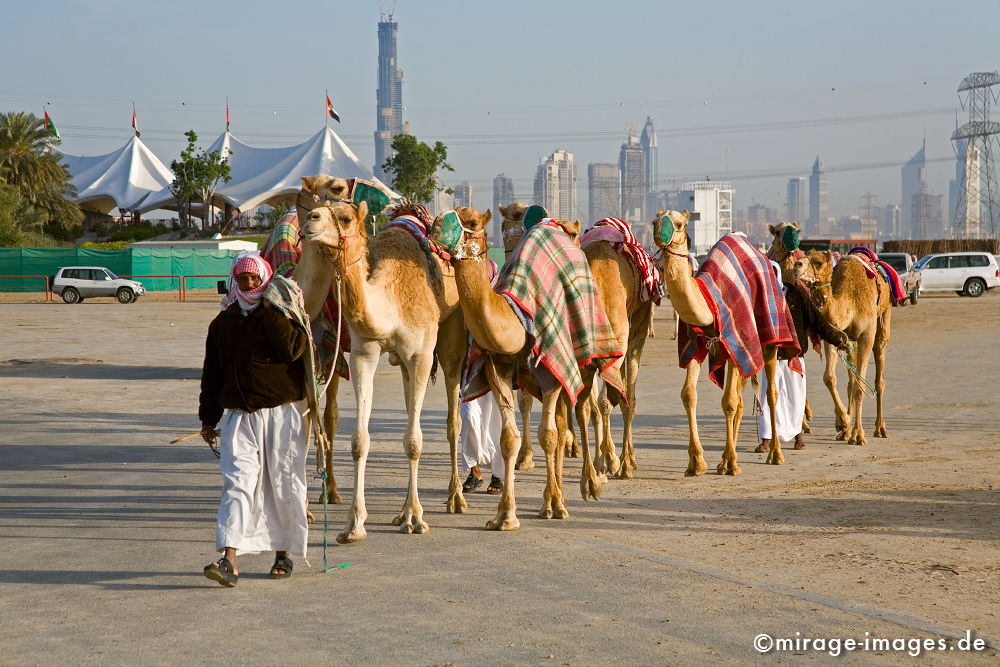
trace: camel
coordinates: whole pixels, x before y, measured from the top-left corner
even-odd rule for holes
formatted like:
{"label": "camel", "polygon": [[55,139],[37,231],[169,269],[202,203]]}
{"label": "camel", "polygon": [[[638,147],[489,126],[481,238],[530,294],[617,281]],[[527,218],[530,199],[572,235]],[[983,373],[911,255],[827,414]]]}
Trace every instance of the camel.
{"label": "camel", "polygon": [[[442,261],[425,253],[420,244],[406,229],[387,227],[369,242],[364,223],[368,204],[334,201],[310,210],[303,232],[312,260],[324,259],[334,280],[343,280],[342,308],[352,339],[350,370],[357,403],[357,425],[352,441],[352,455],[355,463],[354,496],[347,526],[336,538],[342,545],[366,538],[365,470],[370,441],[368,426],[372,407],[373,378],[382,352],[389,352],[390,363],[400,366],[409,421],[403,442],[410,466],[408,493],[402,509],[392,522],[404,533],[425,533],[429,531],[417,493],[417,472],[423,441],[419,418],[436,351],[445,376],[448,399],[448,435],[452,464],[448,512],[461,512],[466,509],[457,468],[457,444],[459,429],[459,382],[467,345],[454,280],[444,272]],[[304,190],[315,188],[315,182],[303,178]],[[318,271],[310,278],[322,281]]]}
{"label": "camel", "polygon": [[891,309],[891,298],[888,284],[879,277],[869,277],[862,260],[847,255],[834,268],[832,252],[828,251],[810,250],[804,258],[795,263],[795,277],[812,284],[813,299],[817,307],[825,313],[832,325],[844,331],[855,344],[848,357],[857,370],[857,377],[851,374],[848,389],[848,408],[843,405],[837,390],[836,364],[837,356],[835,348],[825,343],[826,365],[824,380],[834,402],[838,440],[847,440],[848,444],[868,445],[862,424],[862,404],[865,388],[859,378],[864,379],[870,355],[874,350],[876,402],[877,409],[874,437],[888,438],[884,418],[883,403],[885,383],[885,354],[890,335]]}
{"label": "camel", "polygon": [[[663,278],[673,306],[685,324],[705,328],[715,327],[715,318],[712,310],[691,272],[687,250],[687,234],[688,212],[660,211],[653,223],[655,243],[663,250]],[[746,382],[739,369],[730,356],[726,364],[722,406],[726,419],[727,437],[722,459],[717,468],[718,474],[739,475],[741,470],[737,462],[736,446],[739,427],[743,412],[742,392]],[[687,368],[686,377],[681,396],[689,421],[689,463],[685,476],[702,475],[707,469],[698,433],[696,417],[697,395],[697,380],[700,370],[699,361],[692,359]],[[777,345],[761,345],[764,367],[768,383],[767,401],[771,419],[772,435],[767,460],[769,464],[782,464],[784,460],[776,434],[775,406],[777,399],[777,389],[774,383],[777,353]]]}
{"label": "camel", "polygon": [[621,460],[617,457],[610,431],[611,406],[603,389],[598,400],[581,404],[580,437],[582,447],[588,447],[587,424],[593,404],[597,406],[599,424],[596,430],[595,439],[597,444],[596,465],[597,472],[615,475],[620,479],[632,479],[632,473],[637,467],[632,432],[632,423],[636,410],[636,389],[641,356],[650,328],[654,303],[653,299],[643,300],[643,279],[634,261],[605,240],[595,240],[583,246],[597,289],[600,293],[613,330],[621,346],[626,352],[622,362],[627,399],[621,406],[624,425]]}
{"label": "camel", "polygon": [[[535,468],[531,435],[531,412],[534,400],[530,393],[519,388],[517,401],[521,419],[521,442],[515,465],[516,470],[529,470]],[[499,209],[502,216],[501,233],[505,256],[509,256],[519,243],[524,233],[523,220],[529,205],[521,202],[514,202],[505,207],[500,204]],[[580,456],[580,449],[574,432],[570,429],[560,437],[567,450],[566,455],[574,458]],[[563,220],[563,229],[576,241],[580,228],[579,221],[572,223]],[[564,401],[560,406],[560,412],[567,410],[567,405]]]}
{"label": "camel", "polygon": [[[486,255],[485,231],[492,212],[480,213],[473,208],[459,207],[454,212],[457,220],[446,214],[435,222],[435,233],[440,242],[451,251],[460,304],[468,330],[476,341],[486,352],[485,373],[502,415],[501,449],[506,465],[504,484],[496,515],[485,524],[488,530],[516,530],[520,525],[516,512],[514,488],[514,458],[519,436],[514,410],[513,383],[518,368],[525,370],[530,351],[524,325],[506,299],[491,289],[487,264],[482,258]],[[537,436],[546,458],[547,476],[539,518],[568,518],[562,481],[563,447],[559,446],[559,434],[566,430],[558,406],[559,400],[569,400],[561,383],[555,382],[541,397],[542,413]],[[585,499],[590,495],[598,498],[601,485],[589,456],[589,450],[585,449],[581,488]],[[596,368],[592,362],[581,369],[583,384],[578,401],[585,400]]]}

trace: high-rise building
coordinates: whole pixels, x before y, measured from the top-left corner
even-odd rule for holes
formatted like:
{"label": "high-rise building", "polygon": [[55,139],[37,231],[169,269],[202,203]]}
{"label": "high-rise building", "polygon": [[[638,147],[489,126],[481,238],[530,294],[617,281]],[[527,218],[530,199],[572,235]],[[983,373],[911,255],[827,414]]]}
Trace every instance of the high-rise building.
{"label": "high-rise building", "polygon": [[514,190],[513,180],[502,172],[493,179],[493,194],[491,228],[489,232],[489,239],[492,244],[498,246],[502,246],[501,228],[502,222],[502,215],[500,211],[500,206],[508,206],[516,201],[516,196]]}
{"label": "high-rise building", "polygon": [[643,198],[645,202],[643,220],[656,209],[652,194],[659,189],[658,155],[657,140],[652,117],[647,117],[640,139],[640,143],[644,156],[645,182]]}
{"label": "high-rise building", "polygon": [[785,220],[789,222],[794,222],[803,228],[806,221],[805,213],[806,209],[805,201],[806,195],[806,179],[803,177],[796,177],[788,180],[787,186]]}
{"label": "high-rise building", "polygon": [[453,186],[453,192],[454,206],[472,207],[472,198],[473,194],[471,184],[464,182]]}
{"label": "high-rise building", "polygon": [[942,237],[944,230],[942,208],[942,195],[930,192],[925,186],[919,192],[914,194],[911,199],[911,223],[909,239],[933,239]]}
{"label": "high-rise building", "polygon": [[558,219],[576,220],[576,196],[577,174],[572,152],[557,150],[545,159],[537,168],[534,186],[534,202],[543,205],[550,217]]}
{"label": "high-rise building", "polygon": [[402,91],[403,71],[397,67],[397,41],[398,25],[394,19],[394,15],[390,12],[378,25],[378,76],[375,142],[375,164],[373,170],[375,176],[386,183],[390,182],[383,168],[385,160],[393,156],[391,145],[393,138],[403,132],[402,106]]}
{"label": "high-rise building", "polygon": [[645,156],[637,137],[630,134],[620,148],[619,167],[621,174],[621,203],[620,207],[621,217],[629,223],[638,224],[644,220],[645,214],[644,210],[646,194]]}
{"label": "high-rise building", "polygon": [[[685,184],[681,190],[674,190],[663,192],[663,200],[667,208],[678,210],[687,209],[691,215],[686,232],[691,240],[691,252],[697,255],[706,253],[723,236],[732,232],[734,212],[732,206],[734,191],[730,181],[700,181]],[[639,228],[650,228],[644,225]]]}
{"label": "high-rise building", "polygon": [[901,207],[893,203],[890,203],[880,208],[880,213],[878,227],[878,238],[882,240],[901,239],[901,226],[902,212]]}
{"label": "high-rise building", "polygon": [[809,180],[809,234],[823,234],[827,231],[829,214],[827,182],[824,167],[818,155],[812,168]]}
{"label": "high-rise building", "polygon": [[902,217],[902,231],[905,238],[925,238],[920,236],[914,236],[913,199],[914,195],[927,189],[926,174],[926,163],[925,150],[926,140],[922,146],[902,168],[901,173],[901,190],[903,206]]}
{"label": "high-rise building", "polygon": [[589,199],[588,222],[593,223],[607,217],[618,217],[620,202],[620,171],[617,165],[610,163],[589,163],[588,168],[588,179]]}

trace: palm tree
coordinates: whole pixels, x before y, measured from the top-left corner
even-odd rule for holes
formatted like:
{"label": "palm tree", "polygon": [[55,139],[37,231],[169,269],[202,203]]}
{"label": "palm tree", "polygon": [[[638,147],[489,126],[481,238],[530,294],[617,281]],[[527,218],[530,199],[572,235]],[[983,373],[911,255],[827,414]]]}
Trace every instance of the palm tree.
{"label": "palm tree", "polygon": [[75,190],[69,182],[70,175],[61,162],[59,154],[49,148],[59,140],[50,135],[42,120],[32,114],[24,112],[0,113],[0,182],[15,186],[28,204],[45,214],[47,219],[65,228],[82,222],[83,215],[78,206],[67,198],[75,196]]}

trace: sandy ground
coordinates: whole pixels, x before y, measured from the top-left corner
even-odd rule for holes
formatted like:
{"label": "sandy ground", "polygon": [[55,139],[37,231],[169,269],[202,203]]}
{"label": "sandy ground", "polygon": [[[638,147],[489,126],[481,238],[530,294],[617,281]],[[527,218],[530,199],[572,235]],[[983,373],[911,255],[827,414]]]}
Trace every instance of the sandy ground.
{"label": "sandy ground", "polygon": [[[929,297],[893,312],[886,403],[890,437],[861,448],[834,441],[830,398],[822,385],[820,358],[809,355],[810,395],[816,416],[806,451],[785,450],[786,466],[769,466],[755,453],[755,419],[744,419],[739,450],[743,476],[685,478],[687,434],[668,307],[661,308],[642,364],[636,437],[640,469],[634,481],[609,481],[599,502],[584,503],[578,494],[579,459],[566,459],[569,520],[537,520],[544,470],[517,473],[520,531],[499,534],[481,529],[495,511],[496,497],[473,493],[466,515],[444,512],[449,472],[442,387],[430,387],[422,422],[426,441],[419,482],[429,535],[404,535],[388,524],[405,497],[406,463],[398,441],[406,425],[398,372],[384,363],[378,374],[367,484],[369,538],[357,545],[339,546],[332,539],[345,523],[346,505],[329,506],[330,563],[349,566],[323,574],[323,523],[312,526],[309,567],[300,561],[290,581],[267,580],[268,555],[241,557],[238,588],[224,590],[200,575],[212,552],[219,479],[215,459],[202,443],[166,444],[197,429],[196,407],[204,337],[217,297],[206,292],[192,303],[176,303],[176,293],[163,293],[127,306],[97,299],[78,305],[30,303],[31,295],[8,295],[0,311],[0,658],[3,664],[98,663],[128,664],[251,663],[326,661],[387,664],[564,664],[748,662],[759,658],[752,641],[761,633],[800,640],[799,650],[771,653],[777,660],[829,660],[831,651],[802,647],[802,638],[905,639],[904,650],[842,651],[841,660],[908,660],[916,638],[949,641],[950,651],[917,649],[934,662],[993,662],[997,652],[961,653],[958,641],[967,631],[1000,648],[1000,504],[997,493],[1000,295]],[[699,413],[706,458],[712,468],[719,461],[724,435],[719,389],[702,379]],[[351,497],[349,441],[354,425],[353,391],[343,387],[341,430],[335,442],[339,489]],[[865,401],[867,432],[873,429],[874,401]]]}

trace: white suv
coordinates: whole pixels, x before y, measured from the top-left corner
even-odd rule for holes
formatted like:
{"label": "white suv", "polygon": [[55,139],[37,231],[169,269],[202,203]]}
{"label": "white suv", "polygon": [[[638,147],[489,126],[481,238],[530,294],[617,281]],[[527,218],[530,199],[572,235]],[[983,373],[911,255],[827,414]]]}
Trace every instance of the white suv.
{"label": "white suv", "polygon": [[71,304],[80,302],[87,297],[110,296],[125,304],[131,303],[139,296],[145,294],[145,288],[140,282],[120,278],[108,269],[101,267],[65,267],[60,269],[51,280],[51,291],[61,295],[64,302]]}
{"label": "white suv", "polygon": [[952,252],[927,255],[920,259],[913,268],[920,276],[920,293],[953,291],[960,295],[978,297],[988,290],[1000,286],[1000,267],[992,254],[985,252]]}

